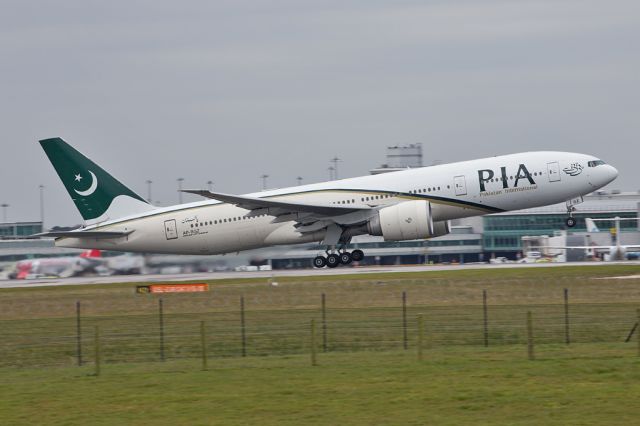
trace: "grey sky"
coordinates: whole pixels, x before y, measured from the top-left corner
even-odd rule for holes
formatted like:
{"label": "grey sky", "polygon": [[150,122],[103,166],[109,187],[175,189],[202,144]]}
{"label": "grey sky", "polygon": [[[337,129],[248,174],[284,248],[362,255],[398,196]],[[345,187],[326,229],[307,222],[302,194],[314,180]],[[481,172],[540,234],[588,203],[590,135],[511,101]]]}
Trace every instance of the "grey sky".
{"label": "grey sky", "polygon": [[165,205],[177,202],[176,177],[185,177],[185,187],[204,187],[210,179],[218,191],[242,193],[260,189],[262,173],[270,174],[270,187],[294,186],[299,175],[307,182],[326,180],[330,157],[340,156],[340,177],[361,175],[382,162],[386,145],[423,142],[426,165],[435,160],[447,162],[521,151],[549,149],[590,153],[601,157],[619,168],[620,176],[612,187],[627,190],[640,190],[637,171],[640,125],[640,2],[634,1],[515,1],[257,1],[143,1],[111,2],[62,0],[57,2],[4,1],[0,18],[0,115],[2,119],[2,156],[0,172],[0,202],[10,203],[8,220],[39,220],[38,184],[46,184],[46,218],[49,225],[81,223],[81,219],[36,140],[59,135],[146,198],[146,179],[153,180],[153,198]]}

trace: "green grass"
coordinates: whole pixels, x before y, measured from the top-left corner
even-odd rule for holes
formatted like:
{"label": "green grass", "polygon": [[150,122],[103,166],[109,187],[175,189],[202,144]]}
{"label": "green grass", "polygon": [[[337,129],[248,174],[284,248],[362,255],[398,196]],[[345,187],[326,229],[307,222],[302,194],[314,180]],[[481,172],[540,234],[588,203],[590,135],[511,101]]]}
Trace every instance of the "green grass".
{"label": "green grass", "polygon": [[[321,328],[321,293],[326,295],[326,325],[327,347],[332,351],[393,350],[403,346],[402,293],[407,292],[407,336],[409,346],[415,346],[417,315],[423,315],[429,340],[434,346],[481,345],[483,340],[482,290],[488,293],[489,339],[492,344],[522,344],[526,338],[524,318],[528,309],[533,312],[537,340],[542,343],[564,342],[563,290],[568,288],[570,296],[570,335],[574,342],[618,342],[624,339],[636,320],[636,308],[640,307],[640,279],[617,280],[601,278],[636,273],[638,266],[599,266],[432,272],[424,273],[389,274],[394,279],[352,277],[288,277],[277,287],[269,286],[265,279],[248,281],[230,280],[214,281],[210,292],[197,294],[164,294],[165,355],[169,358],[197,357],[200,352],[199,321],[206,321],[208,350],[212,356],[237,357],[241,352],[240,297],[245,299],[246,349],[250,355],[286,355],[303,353],[308,349],[309,322],[314,317]],[[94,326],[101,326],[105,360],[109,362],[133,362],[158,360],[160,356],[159,340],[158,295],[136,295],[133,284],[69,286],[47,288],[25,288],[0,291],[0,366],[72,365],[76,360],[76,301],[81,301],[82,331],[82,348],[85,360],[91,360]]]}
{"label": "green grass", "polygon": [[[633,408],[640,402],[638,342],[622,343],[636,320],[640,301],[640,279],[615,280],[609,277],[638,274],[638,265],[446,271],[421,273],[278,278],[279,287],[270,287],[265,279],[211,281],[211,291],[203,294],[163,294],[165,363],[160,359],[158,301],[157,295],[136,295],[134,283],[0,290],[0,424],[325,424],[632,424],[636,418]],[[310,319],[316,319],[318,350],[322,348],[321,293],[326,295],[327,353],[319,352],[319,367],[310,367]],[[533,312],[536,361],[526,361],[526,311]],[[94,356],[93,334],[96,324],[101,329],[102,376],[92,377]],[[81,301],[83,367],[77,367],[75,301]],[[425,361],[416,362],[417,319],[420,314],[425,319]],[[200,371],[200,321],[205,321],[210,371]],[[489,349],[483,347],[482,290],[488,291]],[[569,289],[571,346],[565,345],[563,290]],[[241,357],[241,326],[239,304],[241,296],[245,302],[245,330],[248,358]],[[407,292],[407,351],[403,351],[402,293]]]}
{"label": "green grass", "polygon": [[435,349],[425,351],[425,360],[418,362],[414,351],[366,352],[319,355],[319,366],[311,368],[308,355],[209,360],[209,371],[201,371],[199,361],[176,361],[148,364],[120,364],[103,366],[101,377],[94,377],[92,367],[45,369],[2,369],[3,385],[0,389],[0,420],[1,424],[92,425],[130,424],[135,425],[217,425],[377,424],[451,424],[582,424],[635,424],[640,392],[640,358],[635,356],[635,346],[594,344],[570,346],[541,346],[537,348],[538,360],[528,362],[523,345],[486,349],[479,348]]}

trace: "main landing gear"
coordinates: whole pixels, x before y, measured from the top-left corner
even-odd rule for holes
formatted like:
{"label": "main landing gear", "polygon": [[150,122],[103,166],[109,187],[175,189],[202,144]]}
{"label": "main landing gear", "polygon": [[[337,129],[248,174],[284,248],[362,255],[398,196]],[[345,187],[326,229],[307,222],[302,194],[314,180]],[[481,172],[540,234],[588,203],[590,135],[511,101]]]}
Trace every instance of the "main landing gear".
{"label": "main landing gear", "polygon": [[354,261],[360,261],[364,258],[364,254],[362,250],[356,249],[350,253],[345,250],[341,252],[328,254],[328,251],[326,257],[322,256],[318,256],[313,259],[313,266],[317,268],[321,268],[325,266],[332,268],[338,267],[340,265],[347,265]]}

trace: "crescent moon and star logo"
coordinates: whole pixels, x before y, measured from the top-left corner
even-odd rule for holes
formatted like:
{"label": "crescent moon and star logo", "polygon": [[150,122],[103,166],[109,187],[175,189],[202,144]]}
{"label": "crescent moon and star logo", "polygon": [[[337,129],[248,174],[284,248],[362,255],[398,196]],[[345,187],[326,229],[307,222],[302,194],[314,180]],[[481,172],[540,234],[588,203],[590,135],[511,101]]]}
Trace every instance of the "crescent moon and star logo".
{"label": "crescent moon and star logo", "polygon": [[[91,178],[91,184],[87,190],[81,191],[74,188],[74,190],[78,195],[86,197],[92,195],[96,191],[98,184],[98,180],[94,173],[88,170]],[[83,177],[80,173],[76,173],[74,178],[75,182],[82,182]]]}

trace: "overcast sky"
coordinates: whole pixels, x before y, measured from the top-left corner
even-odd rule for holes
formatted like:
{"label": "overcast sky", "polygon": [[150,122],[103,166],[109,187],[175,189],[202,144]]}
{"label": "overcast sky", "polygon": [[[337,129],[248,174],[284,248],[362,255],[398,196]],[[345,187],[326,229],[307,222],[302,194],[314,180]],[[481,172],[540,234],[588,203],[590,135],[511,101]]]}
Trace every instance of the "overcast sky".
{"label": "overcast sky", "polygon": [[306,183],[327,180],[330,157],[340,156],[340,177],[361,175],[384,161],[385,146],[422,142],[427,165],[529,150],[579,151],[599,156],[619,168],[620,176],[610,188],[639,191],[640,75],[640,2],[576,0],[310,1],[87,1],[20,1],[3,1],[0,16],[0,110],[1,124],[0,203],[9,203],[8,220],[39,220],[38,185],[45,184],[46,224],[71,225],[82,221],[37,141],[59,135],[146,198],[146,180],[153,180],[153,199],[165,205],[178,202],[176,178],[184,177],[184,187],[203,188],[210,179],[221,192],[242,193],[259,190],[262,174],[269,174],[269,187],[291,186],[300,175]]}

